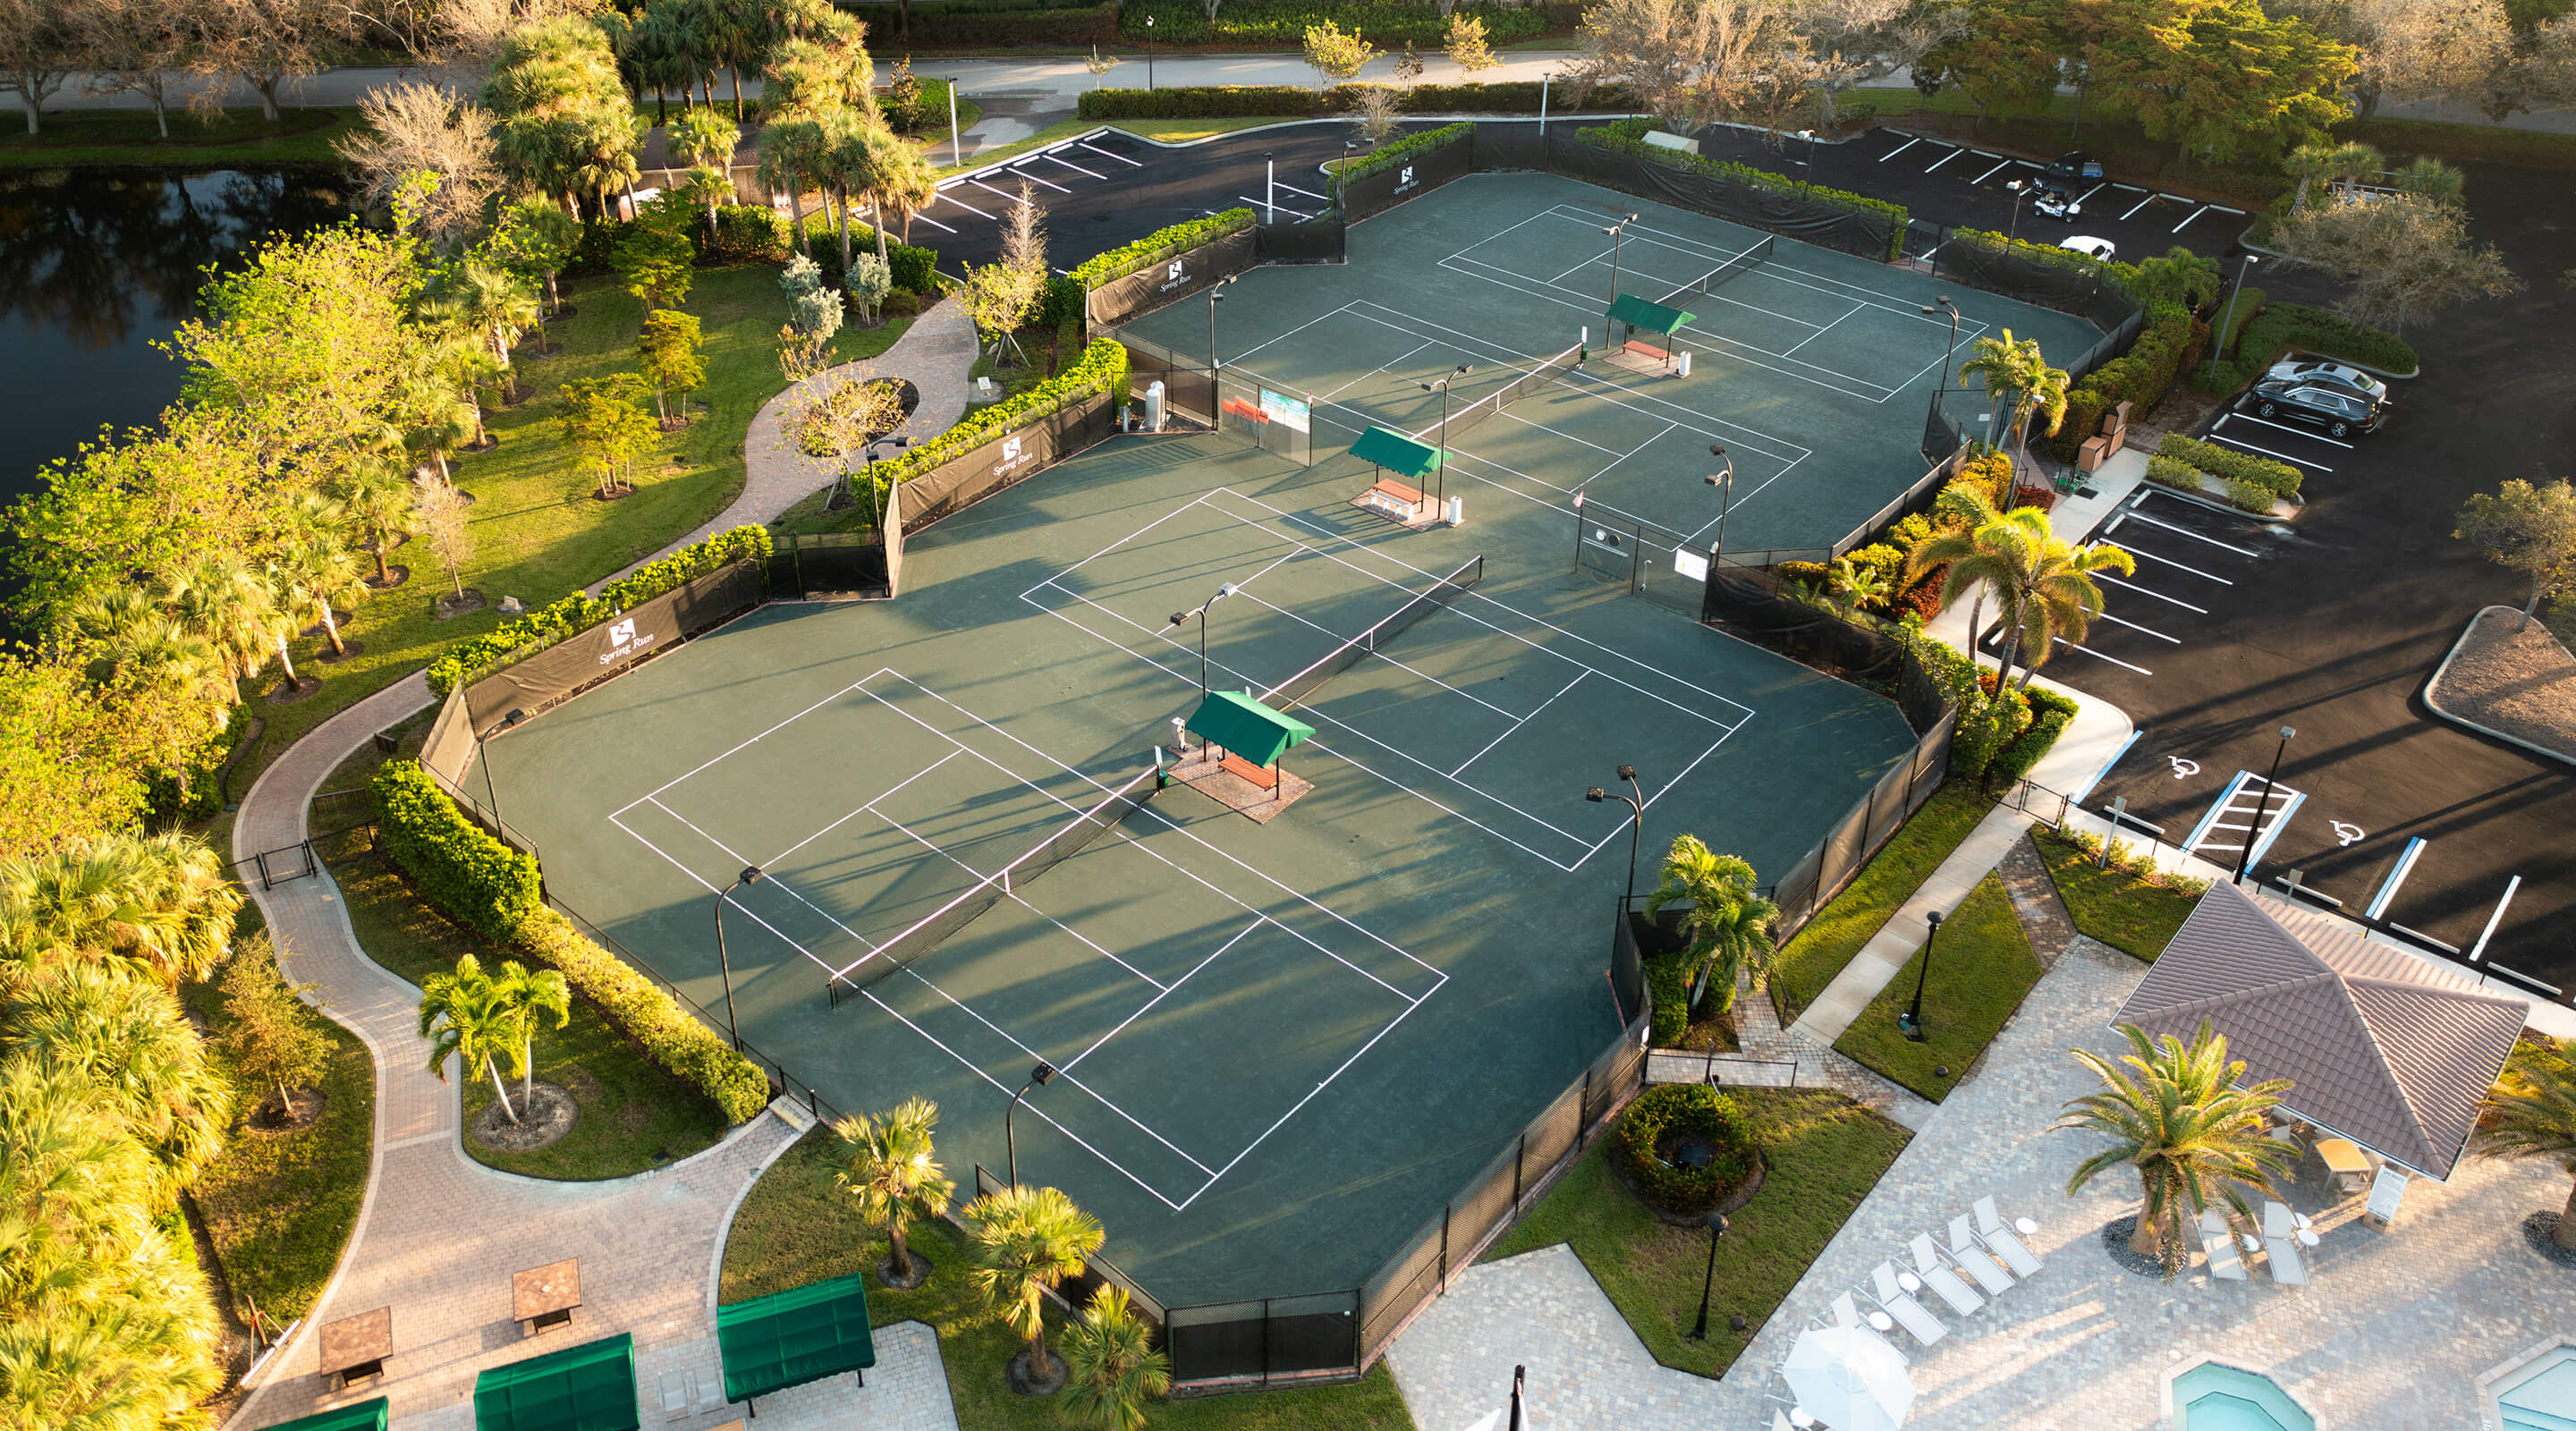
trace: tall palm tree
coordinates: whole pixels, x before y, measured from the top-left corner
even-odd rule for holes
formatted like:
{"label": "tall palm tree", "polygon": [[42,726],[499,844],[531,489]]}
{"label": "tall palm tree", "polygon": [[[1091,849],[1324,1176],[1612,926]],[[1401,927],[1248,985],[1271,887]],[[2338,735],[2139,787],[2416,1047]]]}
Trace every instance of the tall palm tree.
{"label": "tall palm tree", "polygon": [[442,483],[454,485],[447,457],[457,447],[478,439],[481,427],[479,406],[466,397],[467,390],[442,373],[424,371],[407,374],[392,397],[403,424],[406,450],[415,449],[430,460]]}
{"label": "tall palm tree", "polygon": [[522,1106],[527,1106],[533,1095],[533,1036],[539,1014],[552,1016],[554,1029],[563,1029],[569,1020],[569,988],[564,974],[551,968],[532,971],[517,961],[504,961],[491,985],[497,1002],[514,1012],[520,1026],[519,1068],[522,1079]]}
{"label": "tall palm tree", "polygon": [[758,143],[758,179],[767,189],[788,195],[791,218],[800,252],[811,258],[811,246],[802,211],[802,196],[821,168],[827,143],[821,123],[809,117],[773,120],[762,127]]}
{"label": "tall palm tree", "polygon": [[2115,1064],[2086,1049],[2070,1051],[2102,1080],[2106,1091],[2070,1099],[2052,1130],[2091,1131],[2109,1136],[2114,1144],[2080,1164],[2066,1186],[2069,1197],[2112,1167],[2130,1167],[2140,1179],[2144,1203],[2130,1242],[2132,1252],[2161,1258],[2169,1274],[2179,1268],[2193,1223],[2212,1206],[2220,1206],[2235,1230],[2252,1226],[2253,1214],[2244,1185],[2276,1196],[2274,1179],[2290,1167],[2291,1146],[2265,1134],[2266,1117],[2292,1083],[2276,1079],[2240,1089],[2245,1062],[2228,1060],[2226,1040],[2203,1020],[2189,1045],[2169,1034],[2157,1041],[2132,1024],[2118,1027],[2134,1051]]}
{"label": "tall palm tree", "polygon": [[1909,587],[1937,567],[1947,567],[1939,595],[1944,610],[1953,604],[1960,593],[1974,592],[1969,626],[1971,651],[1981,638],[1982,604],[1990,590],[2007,603],[2028,584],[2029,574],[2037,565],[2039,548],[2056,538],[2045,514],[2034,507],[1999,513],[1978,494],[1963,492],[1964,503],[1973,504],[1963,516],[1968,525],[1937,533],[1917,544],[1908,559],[1904,584]]}
{"label": "tall palm tree", "polygon": [[210,642],[169,617],[143,588],[120,583],[68,612],[66,638],[88,649],[86,673],[94,688],[123,691],[174,714],[203,706],[210,731],[220,731],[226,722],[224,707],[239,699],[229,664]]}
{"label": "tall palm tree", "polygon": [[397,536],[409,536],[413,527],[414,505],[411,485],[389,469],[377,465],[354,475],[343,493],[352,520],[367,533],[377,569],[375,584],[380,588],[391,584],[387,555]]}
{"label": "tall palm tree", "polygon": [[8,1053],[32,1059],[41,1067],[75,1072],[90,1084],[92,1105],[115,1116],[161,1163],[169,1196],[186,1186],[221,1151],[235,1101],[232,1085],[207,1057],[206,1046],[166,989],[113,966],[73,965],[50,971],[7,1005]]}
{"label": "tall palm tree", "polygon": [[2034,551],[2035,559],[2025,579],[2009,599],[2007,643],[2001,657],[2001,670],[2007,677],[2017,656],[2025,666],[2021,682],[2024,687],[2052,654],[2056,641],[2080,642],[2104,607],[2104,596],[2094,577],[2101,571],[2133,576],[2136,562],[2124,549],[2103,542],[2073,547],[2053,536]]}
{"label": "tall palm tree", "polygon": [[1684,921],[1685,957],[1699,966],[1690,1002],[1695,1008],[1712,982],[1712,973],[1723,967],[1719,1013],[1732,1007],[1738,971],[1750,966],[1757,976],[1765,972],[1773,945],[1769,934],[1780,913],[1776,905],[1755,893],[1756,869],[1738,856],[1714,854],[1696,835],[1678,835],[1663,859],[1658,887],[1648,898],[1645,911],[1651,916],[1671,904],[1686,903],[1690,910]]}
{"label": "tall palm tree", "polygon": [[710,60],[731,73],[735,120],[743,120],[742,72],[745,65],[758,65],[769,46],[769,28],[760,0],[699,0]]}
{"label": "tall palm tree", "polygon": [[843,1163],[834,1176],[836,1186],[856,1199],[863,1218],[887,1229],[891,1246],[886,1279],[891,1286],[918,1286],[928,1269],[910,1256],[905,1235],[914,1217],[935,1217],[946,1208],[955,1185],[934,1157],[933,1133],[940,1113],[935,1102],[916,1096],[879,1115],[846,1117],[833,1126],[844,1145]]}
{"label": "tall palm tree", "polygon": [[182,979],[201,979],[223,959],[242,897],[221,859],[197,837],[174,832],[155,835],[105,831],[63,850],[0,862],[0,950],[23,976],[48,965],[74,963],[124,964],[147,970],[173,988]]}
{"label": "tall palm tree", "polygon": [[1094,1292],[1089,1305],[1068,1331],[1064,1347],[1070,1380],[1061,1397],[1063,1411],[1071,1420],[1108,1431],[1139,1431],[1146,1423],[1145,1402],[1170,1391],[1171,1379],[1169,1357],[1152,1346],[1151,1328],[1133,1312],[1124,1289],[1105,1283]]}
{"label": "tall palm tree", "polygon": [[1086,1260],[1106,1239],[1101,1225],[1057,1188],[1004,1188],[978,1198],[968,1209],[978,1262],[969,1277],[998,1317],[1025,1340],[1026,1380],[1033,1385],[1053,1381],[1054,1363],[1044,1344],[1043,1304],[1046,1291],[1085,1270]]}
{"label": "tall palm tree", "polygon": [[[2545,1159],[2557,1163],[2564,1171],[2576,1175],[2576,1065],[2562,1048],[2544,1044],[2517,1044],[2502,1077],[2487,1095],[2470,1147],[2482,1157]],[[2576,1250],[2576,1185],[2572,1189],[2551,1236],[2558,1247]]]}
{"label": "tall palm tree", "polygon": [[501,1074],[501,1063],[519,1061],[526,1047],[525,1016],[512,1000],[501,994],[474,954],[461,955],[453,972],[428,975],[422,982],[423,994],[419,1009],[419,1035],[431,1043],[428,1068],[444,1082],[446,1059],[454,1054],[467,1069],[488,1074],[505,1115],[515,1124],[521,1117],[510,1101]]}
{"label": "tall palm tree", "polygon": [[875,177],[877,144],[873,132],[883,129],[881,124],[856,112],[845,110],[822,120],[823,142],[819,171],[835,210],[842,272],[848,272],[852,254],[849,230],[849,212],[853,194],[864,193]]}
{"label": "tall palm tree", "polygon": [[261,568],[270,593],[270,632],[274,650],[291,691],[302,685],[291,662],[289,643],[293,636],[309,626],[321,626],[337,657],[345,657],[348,649],[339,634],[335,603],[354,600],[365,591],[355,557],[342,539],[286,542]]}
{"label": "tall palm tree", "polygon": [[2037,339],[2016,339],[2008,327],[1996,338],[1978,338],[1959,375],[1963,381],[1977,379],[1996,407],[2009,409],[2018,438],[2020,471],[2031,471],[2028,428],[2036,414],[2047,417],[2047,433],[2053,436],[2062,424],[2071,380],[2065,371],[2047,365]]}
{"label": "tall palm tree", "polygon": [[911,218],[936,200],[938,185],[936,170],[918,147],[892,133],[880,124],[867,131],[870,148],[869,176],[864,189],[872,208],[878,258],[889,259],[886,234],[890,217],[900,217],[903,240],[908,241]]}
{"label": "tall palm tree", "polygon": [[269,648],[268,593],[257,572],[235,554],[217,553],[200,557],[169,578],[158,591],[159,600],[184,630],[205,640],[224,663],[234,682],[257,674],[266,664]]}
{"label": "tall palm tree", "polygon": [[452,272],[440,298],[444,311],[462,325],[480,334],[502,376],[505,395],[516,391],[508,352],[520,334],[536,325],[540,314],[534,285],[500,265],[470,260]]}
{"label": "tall palm tree", "polygon": [[[666,128],[666,148],[675,162],[696,169],[715,169],[720,176],[728,175],[740,138],[740,128],[733,120],[711,106],[687,110]],[[714,185],[705,185],[700,188],[711,233],[720,196]]]}

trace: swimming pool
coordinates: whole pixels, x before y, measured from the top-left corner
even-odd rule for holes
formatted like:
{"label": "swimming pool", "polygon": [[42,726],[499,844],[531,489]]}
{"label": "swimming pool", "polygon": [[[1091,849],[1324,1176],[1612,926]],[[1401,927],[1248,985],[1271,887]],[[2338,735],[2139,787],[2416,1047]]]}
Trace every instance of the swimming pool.
{"label": "swimming pool", "polygon": [[2495,1392],[2505,1431],[2576,1431],[2576,1350],[2561,1345],[2526,1366]]}
{"label": "swimming pool", "polygon": [[2176,1373],[2171,1380],[2172,1417],[2175,1431],[2315,1431],[2315,1420],[2269,1379],[2252,1372],[2206,1360]]}

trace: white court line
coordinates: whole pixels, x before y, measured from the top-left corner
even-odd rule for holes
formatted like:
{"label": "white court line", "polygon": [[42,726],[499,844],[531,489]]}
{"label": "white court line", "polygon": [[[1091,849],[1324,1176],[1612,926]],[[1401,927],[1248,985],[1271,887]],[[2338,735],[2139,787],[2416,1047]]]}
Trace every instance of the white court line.
{"label": "white court line", "polygon": [[1884,163],[1917,144],[1924,141],[1918,136],[1909,139],[1905,144],[1887,154],[1880,157],[1878,162]]}
{"label": "white court line", "polygon": [[[1015,165],[1004,171],[1032,183],[1038,184],[1061,193],[1069,193],[1074,192],[1067,187],[1026,172],[1025,168]],[[1024,159],[1020,164],[1026,164]]]}
{"label": "white court line", "polygon": [[1951,152],[1927,167],[1923,172],[1928,174],[1968,151],[1961,149],[1953,149]]}
{"label": "white court line", "polygon": [[2147,550],[2123,544],[2122,549],[2134,556],[2142,557],[2215,582],[2232,587],[2235,583],[2229,579],[2210,573]]}
{"label": "white court line", "polygon": [[1794,345],[1783,353],[1784,357],[1795,353],[1799,348],[1821,336],[1854,314],[1864,311],[1864,306],[1856,305]]}
{"label": "white court line", "polygon": [[2198,614],[2208,614],[2208,610],[2144,586],[2140,586],[2104,573],[2094,573],[2096,579],[2185,609]]}
{"label": "white court line", "polygon": [[2138,204],[2134,205],[2131,210],[2127,211],[2120,216],[2123,222],[2156,200],[2159,196],[2157,191],[2147,190]]}
{"label": "white court line", "polygon": [[[778,869],[787,858],[811,842],[861,814],[876,814],[877,804],[935,771],[963,752],[954,749],[876,797],[817,829],[803,839],[758,864],[764,870]],[[900,829],[900,825],[885,816],[878,816]],[[669,807],[656,800],[652,802],[667,812]]]}
{"label": "white court line", "polygon": [[1060,1067],[1058,1072],[1068,1072],[1136,1019],[1151,1009],[1173,990],[1186,983],[1188,979],[1230,950],[1245,937],[1269,922],[1266,916],[1258,916],[1254,921],[1204,957],[1168,987],[1158,986],[1158,993]]}
{"label": "white court line", "polygon": [[1479,749],[1448,774],[1454,779],[1460,778],[1466,768],[1520,729],[1566,692],[1571,690],[1589,675],[1589,671],[1578,671],[1577,675],[1556,693],[1550,696],[1526,716],[1518,718],[1509,728]]}
{"label": "white court line", "polygon": [[2296,428],[2246,412],[2230,411],[2222,416],[2219,426],[2230,420],[2237,420],[2266,426],[2349,450],[2353,449],[2354,443],[2338,440],[2319,432],[2303,428]]}
{"label": "white court line", "polygon": [[965,203],[954,195],[953,188],[944,188],[937,191],[934,201],[943,199],[968,212],[991,221],[994,216]]}
{"label": "white court line", "polygon": [[2261,557],[2261,552],[2223,541],[2175,524],[2167,523],[2133,509],[2126,514],[2129,519],[2181,534],[2247,557]]}
{"label": "white court line", "polygon": [[2078,205],[2091,200],[2094,196],[2113,186],[2106,181],[2079,197],[2076,201]]}
{"label": "white court line", "polygon": [[[1015,891],[1006,891],[1002,897],[1029,910],[1061,931],[1122,968],[1141,981],[1159,990],[1165,988],[1163,984],[1025,899]],[[945,847],[879,812],[878,817],[899,832],[935,854],[976,876],[979,883],[990,876],[976,870]],[[848,968],[855,969],[867,962],[864,958]],[[838,976],[845,976],[849,971],[845,968]]]}
{"label": "white court line", "polygon": [[2325,465],[2272,450],[2224,433],[2214,426],[2210,434],[2212,438],[2261,455],[2272,457],[2320,472],[2330,473],[2335,469]]}
{"label": "white court line", "polygon": [[[1089,151],[1138,168],[1145,167],[1142,163],[1108,150],[1102,149],[1085,141],[1072,141],[1074,145]],[[1054,151],[1049,151],[1049,156],[1052,157]]]}

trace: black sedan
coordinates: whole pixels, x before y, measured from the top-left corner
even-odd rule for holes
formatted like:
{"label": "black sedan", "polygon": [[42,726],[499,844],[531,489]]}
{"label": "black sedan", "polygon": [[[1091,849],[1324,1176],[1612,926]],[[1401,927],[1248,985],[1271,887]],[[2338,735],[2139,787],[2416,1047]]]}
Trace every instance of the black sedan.
{"label": "black sedan", "polygon": [[2240,402],[2239,408],[2263,419],[2304,422],[2323,428],[2328,436],[2339,439],[2376,430],[2384,420],[2386,407],[2338,386],[2292,380],[2269,380],[2258,383]]}

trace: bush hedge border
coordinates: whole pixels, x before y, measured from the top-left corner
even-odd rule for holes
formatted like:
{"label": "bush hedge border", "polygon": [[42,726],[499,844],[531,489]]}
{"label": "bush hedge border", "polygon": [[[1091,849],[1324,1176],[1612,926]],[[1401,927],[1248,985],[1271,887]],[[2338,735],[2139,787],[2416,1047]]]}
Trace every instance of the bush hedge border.
{"label": "bush hedge border", "polygon": [[1240,117],[1322,118],[1350,113],[1364,93],[1382,89],[1396,95],[1399,112],[1420,115],[1455,114],[1538,114],[1545,103],[1553,113],[1570,118],[1582,114],[1633,113],[1638,107],[1625,85],[1597,85],[1587,91],[1580,105],[1565,104],[1562,91],[1527,80],[1487,83],[1392,85],[1354,82],[1319,91],[1305,86],[1267,85],[1166,87],[1149,90],[1114,88],[1087,90],[1078,98],[1077,113],[1084,119]]}
{"label": "bush hedge border", "polygon": [[505,623],[486,633],[460,641],[429,664],[425,675],[433,692],[442,699],[458,685],[468,685],[490,673],[737,560],[765,561],[773,548],[767,528],[745,524],[641,566],[627,576],[602,586],[596,595],[577,592]]}
{"label": "bush hedge border", "polygon": [[2233,358],[2219,362],[2212,374],[2195,374],[2195,381],[2205,392],[2228,394],[2258,379],[2286,351],[2294,349],[2328,359],[2346,362],[2401,379],[2420,373],[2420,356],[2399,336],[2355,323],[2329,311],[2289,302],[2267,301],[2259,314],[2241,324]]}
{"label": "bush hedge border", "polygon": [[1173,225],[1088,260],[1071,271],[1070,278],[1086,290],[1092,290],[1176,254],[1254,226],[1256,216],[1253,208],[1237,207],[1210,216]]}
{"label": "bush hedge border", "polygon": [[2298,494],[2304,475],[2292,465],[2234,450],[2169,431],[2161,440],[2154,456],[2177,460],[2224,481],[2243,481],[2266,489],[2270,494],[2286,497]]}
{"label": "bush hedge border", "polygon": [[1338,177],[1345,183],[1397,165],[1423,152],[1472,136],[1477,128],[1473,121],[1461,121],[1407,136],[1395,142],[1385,145],[1337,170]]}
{"label": "bush hedge border", "polygon": [[1609,125],[1576,130],[1578,140],[1662,165],[1734,180],[1765,191],[1821,200],[1829,207],[1889,216],[1891,225],[1887,262],[1900,258],[1910,212],[1905,206],[1826,186],[1812,184],[1731,161],[1710,159],[1690,152],[1647,145],[1642,136],[1658,122],[1651,118],[1633,118]]}
{"label": "bush hedge border", "polygon": [[1087,344],[1079,361],[1054,378],[988,407],[970,412],[944,434],[913,446],[894,461],[877,463],[880,478],[890,483],[909,481],[1022,424],[1023,420],[1092,391],[1100,391],[1115,399],[1126,393],[1129,357],[1123,345],[1113,338],[1098,338]]}
{"label": "bush hedge border", "polygon": [[[1645,1090],[1619,1116],[1613,1134],[1613,1155],[1624,1172],[1650,1203],[1676,1213],[1702,1213],[1717,1206],[1759,1166],[1760,1138],[1750,1119],[1731,1097],[1706,1084],[1664,1084]],[[1655,1145],[1666,1131],[1702,1131],[1718,1146],[1709,1165],[1696,1169],[1667,1166],[1656,1154]]]}

